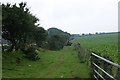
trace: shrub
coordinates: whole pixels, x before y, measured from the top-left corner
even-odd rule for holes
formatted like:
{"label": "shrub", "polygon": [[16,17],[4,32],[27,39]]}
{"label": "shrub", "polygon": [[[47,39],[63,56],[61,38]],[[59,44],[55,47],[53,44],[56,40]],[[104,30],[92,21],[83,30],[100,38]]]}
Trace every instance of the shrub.
{"label": "shrub", "polygon": [[87,49],[83,48],[79,43],[74,45],[75,49],[78,53],[78,57],[80,61],[80,63],[82,63],[89,62],[90,54],[90,53]]}
{"label": "shrub", "polygon": [[36,48],[32,46],[28,48],[25,52],[25,57],[31,60],[34,60],[35,61],[40,59],[38,55],[38,52]]}
{"label": "shrub", "polygon": [[59,50],[63,48],[66,42],[66,38],[65,40],[64,36],[60,35],[53,35],[49,37],[48,41],[48,45],[50,50]]}

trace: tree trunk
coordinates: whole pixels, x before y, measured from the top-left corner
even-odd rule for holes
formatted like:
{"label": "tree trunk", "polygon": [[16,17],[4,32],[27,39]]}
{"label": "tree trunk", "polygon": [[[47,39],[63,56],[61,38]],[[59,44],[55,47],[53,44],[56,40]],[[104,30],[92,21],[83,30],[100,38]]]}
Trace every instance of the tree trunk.
{"label": "tree trunk", "polygon": [[14,48],[14,44],[12,44],[10,48],[10,49],[7,50],[10,52],[12,52]]}
{"label": "tree trunk", "polygon": [[4,47],[2,43],[2,51],[4,51]]}
{"label": "tree trunk", "polygon": [[20,43],[18,39],[15,44],[15,51],[17,51],[19,49]]}
{"label": "tree trunk", "polygon": [[12,40],[11,42],[12,44],[10,48],[10,49],[7,50],[10,52],[12,52],[15,46],[15,40]]}

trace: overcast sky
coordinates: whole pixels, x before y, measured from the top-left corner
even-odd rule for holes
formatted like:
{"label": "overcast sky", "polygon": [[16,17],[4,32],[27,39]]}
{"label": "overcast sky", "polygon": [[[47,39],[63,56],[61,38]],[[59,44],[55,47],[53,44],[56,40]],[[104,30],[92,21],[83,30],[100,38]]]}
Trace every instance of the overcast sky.
{"label": "overcast sky", "polygon": [[43,28],[47,29],[51,27],[55,27],[64,31],[66,31],[72,34],[86,33],[104,32],[117,32],[118,30],[118,3],[120,0],[1,0],[1,2],[18,3],[22,1],[29,3],[27,5],[30,9],[31,13],[32,13],[41,20],[38,22],[42,25],[39,26],[45,27]]}

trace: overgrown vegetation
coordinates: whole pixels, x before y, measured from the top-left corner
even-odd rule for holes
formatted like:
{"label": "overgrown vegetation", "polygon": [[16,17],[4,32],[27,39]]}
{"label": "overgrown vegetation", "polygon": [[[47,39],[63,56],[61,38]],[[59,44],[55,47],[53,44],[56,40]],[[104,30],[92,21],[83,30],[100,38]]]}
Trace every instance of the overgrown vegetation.
{"label": "overgrown vegetation", "polygon": [[25,55],[25,57],[31,60],[35,60],[34,61],[41,59],[40,58],[38,55],[38,50],[34,47],[32,46],[30,47],[26,50],[24,51]]}
{"label": "overgrown vegetation", "polygon": [[71,35],[69,33],[65,32],[63,32],[63,31],[56,28],[52,28],[48,29],[48,46],[50,50],[58,50],[62,49],[66,44],[67,46],[67,42],[68,42]]}
{"label": "overgrown vegetation", "polygon": [[78,57],[80,61],[80,63],[85,63],[85,62],[89,63],[90,61],[90,56],[91,52],[80,45],[80,43],[76,43],[78,44],[74,44],[74,47],[75,49],[78,53]]}

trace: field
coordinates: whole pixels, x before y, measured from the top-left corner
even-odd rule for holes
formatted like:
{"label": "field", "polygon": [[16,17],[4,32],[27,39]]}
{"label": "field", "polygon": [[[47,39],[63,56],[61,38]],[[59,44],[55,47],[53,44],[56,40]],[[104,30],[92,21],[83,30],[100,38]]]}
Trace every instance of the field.
{"label": "field", "polygon": [[[52,51],[40,49],[39,56],[40,56],[40,60],[36,61],[32,61],[28,60],[23,57],[23,53],[20,51],[15,52],[11,53],[3,53],[3,66],[2,64],[3,69],[2,74],[3,78],[87,78],[91,77],[89,75],[89,69],[87,65],[85,64],[87,63],[80,63],[78,58],[78,54],[71,45],[70,47],[64,47],[62,50],[58,51]],[[20,64],[16,64],[16,62],[15,62],[17,57],[21,58],[21,62]]]}
{"label": "field", "polygon": [[114,62],[116,62],[117,64],[118,60],[118,53],[117,55],[118,51],[118,34],[116,33],[110,33],[108,34],[103,34],[95,35],[87,36],[83,36],[76,38],[71,42],[76,43],[80,43],[81,45],[82,46],[87,49],[91,51],[93,51],[102,56],[106,56],[104,55],[110,56],[110,58],[112,58]]}

